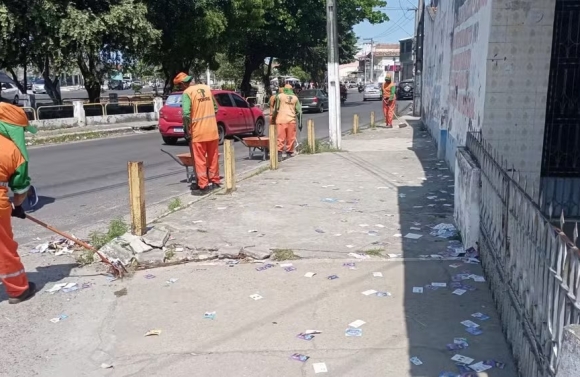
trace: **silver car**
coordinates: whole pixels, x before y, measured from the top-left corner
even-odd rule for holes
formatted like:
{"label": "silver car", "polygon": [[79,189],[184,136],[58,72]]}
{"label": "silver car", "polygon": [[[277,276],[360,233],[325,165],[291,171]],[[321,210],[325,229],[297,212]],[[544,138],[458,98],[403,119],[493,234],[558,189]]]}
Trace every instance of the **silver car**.
{"label": "silver car", "polygon": [[381,96],[380,89],[378,85],[379,84],[367,84],[364,89],[363,94],[363,101],[372,100],[381,100]]}
{"label": "silver car", "polygon": [[46,94],[45,83],[43,79],[38,79],[33,83],[32,87],[33,93],[37,94]]}

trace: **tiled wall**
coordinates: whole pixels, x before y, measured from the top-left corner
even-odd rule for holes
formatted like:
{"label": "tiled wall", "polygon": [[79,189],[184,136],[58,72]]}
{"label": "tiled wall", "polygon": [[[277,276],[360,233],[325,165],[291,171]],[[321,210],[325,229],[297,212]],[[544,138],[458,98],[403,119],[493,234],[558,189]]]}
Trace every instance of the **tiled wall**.
{"label": "tiled wall", "polygon": [[513,167],[526,175],[530,192],[532,187],[538,193],[546,112],[546,101],[550,64],[555,4],[555,0],[493,0],[489,46],[487,54],[487,75],[485,95],[485,108],[482,131],[484,138],[490,142],[507,161],[509,167]]}

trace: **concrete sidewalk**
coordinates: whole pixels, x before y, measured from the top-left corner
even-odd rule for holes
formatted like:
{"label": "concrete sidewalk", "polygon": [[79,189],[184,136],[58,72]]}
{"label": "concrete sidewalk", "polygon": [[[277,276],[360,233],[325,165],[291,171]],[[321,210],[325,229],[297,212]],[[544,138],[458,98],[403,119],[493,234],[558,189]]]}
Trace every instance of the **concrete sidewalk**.
{"label": "concrete sidewalk", "polygon": [[[283,162],[278,171],[269,171],[241,182],[233,195],[214,195],[161,219],[156,225],[172,230],[169,245],[177,253],[235,246],[261,250],[278,249],[278,255],[298,255],[304,259],[279,262],[265,261],[275,266],[258,272],[259,263],[228,264],[220,260],[141,271],[129,280],[110,282],[88,270],[77,270],[62,282],[92,283],[86,288],[69,293],[44,294],[14,308],[0,302],[5,319],[0,317],[4,350],[0,357],[0,376],[179,376],[246,377],[313,376],[315,363],[326,363],[328,376],[403,377],[438,377],[443,372],[460,373],[452,358],[456,353],[474,359],[473,363],[488,359],[506,363],[505,368],[492,368],[477,376],[510,377],[517,376],[487,282],[461,281],[470,288],[462,295],[453,294],[456,274],[483,275],[480,265],[422,257],[445,251],[450,241],[430,235],[433,225],[452,222],[453,176],[437,157],[427,133],[411,126],[400,129],[369,129],[343,139],[343,152],[302,155]],[[361,337],[345,337],[345,330],[356,320],[364,321]],[[456,338],[467,338],[468,348],[451,352],[445,347]],[[482,335],[471,335],[460,322],[467,320],[480,324]],[[311,340],[298,339],[295,335],[309,329],[321,331]],[[289,359],[295,352],[311,357],[305,363]],[[477,311],[491,317],[485,321],[470,316]],[[368,259],[357,259],[348,253],[368,253]],[[69,316],[56,324],[48,320],[62,314]],[[146,331],[161,329],[160,335],[144,337]],[[215,311],[215,319],[204,319],[204,313]],[[417,239],[404,238],[408,232],[422,236]],[[447,287],[433,289],[432,283],[446,283]],[[411,357],[420,358],[422,365],[411,364]],[[371,294],[367,291],[389,292],[390,296]],[[295,269],[284,270],[282,263],[291,263]],[[413,293],[413,287],[423,287],[423,293]],[[256,293],[264,297],[258,301],[249,297]],[[112,369],[101,369],[101,363],[113,365]]]}

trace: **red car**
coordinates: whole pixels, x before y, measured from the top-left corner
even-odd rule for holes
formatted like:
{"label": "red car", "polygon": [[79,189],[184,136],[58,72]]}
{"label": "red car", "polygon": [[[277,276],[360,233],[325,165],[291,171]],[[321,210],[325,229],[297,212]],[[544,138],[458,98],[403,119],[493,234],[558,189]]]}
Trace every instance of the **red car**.
{"label": "red car", "polygon": [[[251,105],[235,92],[220,90],[212,90],[212,93],[218,105],[217,119],[220,145],[224,139],[228,135],[251,134],[262,136],[265,130],[265,120],[262,110]],[[175,145],[180,138],[184,138],[181,104],[182,92],[175,92],[170,94],[160,112],[159,127],[158,127],[164,142],[169,145]]]}

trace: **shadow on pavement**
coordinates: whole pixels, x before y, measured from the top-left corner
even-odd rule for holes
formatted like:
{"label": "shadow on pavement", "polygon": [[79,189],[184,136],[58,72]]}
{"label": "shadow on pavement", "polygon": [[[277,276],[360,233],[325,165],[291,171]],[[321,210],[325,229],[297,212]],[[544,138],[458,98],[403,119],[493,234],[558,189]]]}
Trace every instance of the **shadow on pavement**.
{"label": "shadow on pavement", "polygon": [[[36,283],[37,290],[37,294],[44,290],[45,286],[50,283],[59,281],[64,278],[70,276],[71,270],[78,266],[75,264],[70,263],[66,264],[60,264],[36,267],[36,271],[26,273],[29,281]],[[0,303],[8,299],[3,286],[0,290]]]}

